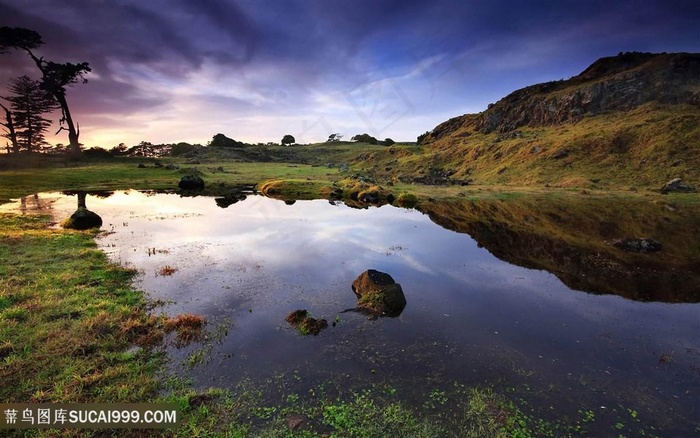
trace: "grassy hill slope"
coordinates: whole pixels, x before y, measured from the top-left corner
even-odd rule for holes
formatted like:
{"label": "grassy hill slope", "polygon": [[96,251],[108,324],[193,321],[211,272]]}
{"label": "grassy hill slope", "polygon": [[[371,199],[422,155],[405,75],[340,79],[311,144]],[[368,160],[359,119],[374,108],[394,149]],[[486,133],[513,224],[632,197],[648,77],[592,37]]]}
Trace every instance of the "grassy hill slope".
{"label": "grassy hill slope", "polygon": [[376,177],[410,182],[500,184],[525,186],[542,185],[565,187],[659,187],[671,178],[680,177],[696,187],[700,181],[700,54],[649,54],[630,53],[598,60],[581,74],[568,80],[535,85],[516,91],[479,114],[469,114],[453,118],[439,125],[427,135],[420,148],[389,148],[385,151],[363,156],[367,169]]}

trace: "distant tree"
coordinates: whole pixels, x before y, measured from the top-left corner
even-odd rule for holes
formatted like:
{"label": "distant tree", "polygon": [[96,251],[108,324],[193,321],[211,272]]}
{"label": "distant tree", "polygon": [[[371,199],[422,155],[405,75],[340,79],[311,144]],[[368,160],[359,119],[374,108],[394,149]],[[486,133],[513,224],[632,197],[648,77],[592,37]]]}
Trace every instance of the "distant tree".
{"label": "distant tree", "polygon": [[95,158],[108,158],[112,157],[112,153],[111,155],[109,151],[101,147],[97,146],[96,147],[92,147],[88,149],[87,149],[83,152],[86,157]]}
{"label": "distant tree", "polygon": [[374,145],[378,144],[378,140],[374,137],[366,133],[362,134],[359,134],[352,137],[351,140],[355,141],[360,142],[368,143]]}
{"label": "distant tree", "polygon": [[214,135],[211,142],[210,142],[209,146],[216,147],[242,147],[246,146],[242,143],[227,137],[223,134],[219,133]]}
{"label": "distant tree", "polygon": [[339,133],[334,133],[330,135],[329,136],[327,141],[330,142],[336,142],[340,141],[343,137],[343,135]]}
{"label": "distant tree", "polygon": [[11,79],[9,89],[14,94],[2,98],[10,102],[12,122],[14,133],[8,131],[8,136],[14,135],[16,142],[16,151],[23,149],[31,153],[46,144],[44,135],[52,121],[42,116],[59,108],[55,100],[41,88],[41,82],[30,79],[27,75]]}
{"label": "distant tree", "polygon": [[395,144],[395,142],[394,140],[390,138],[386,138],[383,143],[386,146],[390,146],[394,144]]}
{"label": "distant tree", "polygon": [[288,134],[282,138],[281,143],[282,145],[287,146],[296,143],[296,141],[294,137],[292,135]]}
{"label": "distant tree", "polygon": [[178,156],[186,154],[195,150],[195,146],[191,144],[185,142],[181,142],[172,146],[171,151],[172,152],[170,152],[172,156]]}
{"label": "distant tree", "polygon": [[66,87],[80,81],[84,83],[88,82],[83,75],[89,73],[91,69],[86,61],[77,64],[69,63],[55,63],[36,56],[33,51],[44,44],[39,33],[32,30],[21,28],[0,27],[0,53],[7,53],[11,48],[25,51],[34,62],[42,74],[41,87],[46,93],[53,97],[60,107],[62,112],[62,116],[59,122],[60,127],[58,132],[68,130],[70,153],[78,155],[81,151],[79,140],[79,127],[74,123],[66,97]]}
{"label": "distant tree", "polygon": [[111,155],[116,156],[123,155],[127,153],[128,148],[125,143],[120,143],[120,144],[110,149],[109,152]]}

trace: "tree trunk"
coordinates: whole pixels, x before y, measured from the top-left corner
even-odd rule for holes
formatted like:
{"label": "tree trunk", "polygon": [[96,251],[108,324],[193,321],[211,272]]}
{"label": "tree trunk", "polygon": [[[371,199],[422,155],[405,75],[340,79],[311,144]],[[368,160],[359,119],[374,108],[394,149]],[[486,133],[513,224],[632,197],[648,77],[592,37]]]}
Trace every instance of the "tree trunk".
{"label": "tree trunk", "polygon": [[14,153],[19,154],[20,150],[19,144],[17,140],[17,135],[14,129],[14,125],[13,121],[12,114],[9,109],[4,106],[5,105],[0,104],[0,107],[5,111],[6,117],[6,123],[1,124],[8,129],[8,137],[12,144],[12,148]]}
{"label": "tree trunk", "polygon": [[69,153],[72,155],[81,155],[81,150],[79,140],[79,132],[74,123],[64,94],[56,94],[56,99],[60,106],[63,114],[64,121],[67,126],[69,141]]}
{"label": "tree trunk", "polygon": [[[61,88],[49,90],[58,103],[62,111],[63,119],[67,126],[69,137],[69,154],[76,156],[81,154],[80,144],[78,140],[79,136],[79,130],[77,130],[73,122],[64,92],[65,91],[61,86]],[[29,55],[33,60],[41,72],[43,77],[46,78],[47,74],[43,58],[37,58],[29,49],[25,49]]]}

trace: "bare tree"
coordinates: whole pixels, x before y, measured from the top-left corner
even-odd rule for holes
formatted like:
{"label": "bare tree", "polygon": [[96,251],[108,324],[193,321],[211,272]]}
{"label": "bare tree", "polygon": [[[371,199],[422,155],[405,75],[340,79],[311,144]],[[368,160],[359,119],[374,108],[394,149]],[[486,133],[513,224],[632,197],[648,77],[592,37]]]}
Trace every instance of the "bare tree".
{"label": "bare tree", "polygon": [[39,33],[32,30],[21,28],[0,27],[0,53],[6,53],[11,49],[23,50],[34,62],[42,74],[41,87],[56,100],[62,111],[59,131],[68,130],[70,152],[77,155],[81,152],[79,140],[79,126],[74,123],[66,97],[66,86],[79,82],[87,83],[83,75],[92,71],[88,63],[84,62],[76,64],[70,63],[56,63],[35,55],[33,51],[44,44]]}

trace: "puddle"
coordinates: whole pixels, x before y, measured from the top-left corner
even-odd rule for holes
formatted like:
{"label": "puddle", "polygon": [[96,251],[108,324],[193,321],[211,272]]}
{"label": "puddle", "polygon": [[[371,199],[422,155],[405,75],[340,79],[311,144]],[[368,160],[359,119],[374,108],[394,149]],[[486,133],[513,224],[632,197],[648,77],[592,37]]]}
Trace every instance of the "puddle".
{"label": "puddle", "polygon": [[[399,388],[402,394],[424,393],[456,383],[493,386],[527,392],[531,405],[555,418],[575,418],[579,409],[634,409],[646,423],[671,435],[684,436],[693,431],[700,414],[700,307],[698,303],[697,236],[682,224],[697,224],[699,212],[662,210],[657,222],[645,212],[635,223],[623,223],[624,214],[571,205],[554,212],[540,204],[463,203],[425,206],[422,212],[389,206],[356,209],[323,200],[288,203],[255,195],[241,196],[232,203],[215,202],[214,198],[120,191],[105,197],[88,196],[87,207],[102,216],[104,232],[97,242],[114,261],[143,271],[135,286],[168,303],[162,309],[170,314],[188,312],[206,316],[212,326],[227,324],[228,332],[212,345],[204,362],[191,369],[180,367],[198,347],[173,349],[174,369],[191,377],[197,387],[233,387],[244,378],[261,381],[275,375],[293,373],[297,377],[290,390],[300,393],[319,382],[333,381],[349,387],[380,383]],[[343,311],[357,306],[351,283],[367,268],[389,273],[402,287],[407,304],[398,317],[371,320],[361,313]],[[613,249],[605,242],[624,230],[640,233],[662,230],[666,247],[662,255],[628,254]],[[51,206],[57,217],[67,217],[75,208],[76,197],[57,194],[42,194],[24,199],[22,209]],[[302,336],[284,320],[295,309],[307,309],[314,317],[327,319],[330,325],[316,336]]]}

